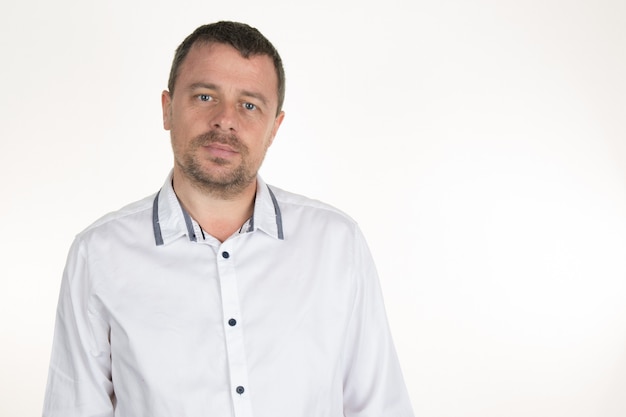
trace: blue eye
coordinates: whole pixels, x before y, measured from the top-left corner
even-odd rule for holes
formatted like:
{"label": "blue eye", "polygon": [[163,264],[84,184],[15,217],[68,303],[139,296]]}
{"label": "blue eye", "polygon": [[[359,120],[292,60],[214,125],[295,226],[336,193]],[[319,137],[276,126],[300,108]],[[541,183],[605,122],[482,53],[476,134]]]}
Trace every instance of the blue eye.
{"label": "blue eye", "polygon": [[246,102],[243,105],[246,110],[255,110],[257,108],[254,104]]}
{"label": "blue eye", "polygon": [[207,94],[200,94],[198,97],[200,101],[202,101],[207,102],[212,100],[213,99],[212,96],[211,96]]}

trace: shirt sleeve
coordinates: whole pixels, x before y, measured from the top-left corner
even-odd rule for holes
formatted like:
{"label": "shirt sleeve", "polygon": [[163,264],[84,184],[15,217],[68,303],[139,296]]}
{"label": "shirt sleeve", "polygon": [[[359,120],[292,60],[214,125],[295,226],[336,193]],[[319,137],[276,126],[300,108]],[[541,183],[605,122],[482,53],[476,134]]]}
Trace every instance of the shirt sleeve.
{"label": "shirt sleeve", "polygon": [[63,276],[58,304],[52,351],[43,411],[43,417],[113,417],[115,400],[111,375],[111,362],[109,336],[109,327],[93,306],[93,284],[84,246],[78,238],[73,244],[70,250]]}
{"label": "shirt sleeve", "polygon": [[348,330],[343,354],[344,360],[344,416],[349,417],[414,417],[412,409],[389,328],[377,273],[369,250],[361,232],[357,228],[355,241],[354,266],[354,277],[356,288],[355,302]]}

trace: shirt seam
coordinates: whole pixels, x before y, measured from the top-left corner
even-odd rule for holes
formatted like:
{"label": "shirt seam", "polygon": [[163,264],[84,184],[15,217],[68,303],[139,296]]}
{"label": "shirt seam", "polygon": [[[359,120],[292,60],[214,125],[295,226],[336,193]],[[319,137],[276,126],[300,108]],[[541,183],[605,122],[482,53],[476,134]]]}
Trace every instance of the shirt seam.
{"label": "shirt seam", "polygon": [[[354,224],[352,232],[352,258],[350,264],[350,270],[349,275],[355,289],[351,302],[352,302],[349,319],[346,325],[346,330],[344,333],[341,352],[345,352],[346,344],[348,340],[348,335],[350,330],[353,325],[355,319],[356,313],[355,313],[358,307],[358,301],[359,294],[362,289],[357,274],[357,248],[358,228]],[[341,360],[342,364],[342,368],[344,368],[346,358],[344,353],[342,353]]]}
{"label": "shirt seam", "polygon": [[[142,206],[135,209],[131,211],[128,211],[124,208],[112,212],[106,215],[95,221],[90,225],[82,231],[75,236],[77,237],[81,237],[85,235],[89,232],[97,229],[103,226],[115,221],[119,221],[127,217],[143,212],[152,210],[152,204],[145,202]],[[149,197],[151,202],[154,197],[156,193]]]}
{"label": "shirt seam", "polygon": [[[94,298],[96,294],[99,283],[91,273],[91,264],[89,258],[90,258],[86,243],[83,238],[77,238],[77,255],[84,263],[84,275],[80,276],[72,275],[73,278],[71,282],[68,275],[69,295],[71,301],[75,296],[71,290],[71,283],[78,279],[84,280],[88,289],[87,291],[88,295],[85,306],[87,315],[91,315],[109,326],[109,322],[102,315],[94,305]],[[91,350],[100,353],[100,349],[98,345],[93,324],[90,319],[85,321],[85,322],[89,329],[90,345]]]}

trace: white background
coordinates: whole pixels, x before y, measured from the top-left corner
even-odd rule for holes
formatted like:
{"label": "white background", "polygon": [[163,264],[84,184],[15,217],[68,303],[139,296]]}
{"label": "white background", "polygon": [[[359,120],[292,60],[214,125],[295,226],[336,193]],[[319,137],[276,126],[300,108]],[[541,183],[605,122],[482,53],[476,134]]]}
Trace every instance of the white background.
{"label": "white background", "polygon": [[198,25],[221,19],[245,21],[260,29],[280,50],[287,72],[286,118],[261,172],[270,184],[329,202],[352,215],[363,227],[378,265],[390,322],[417,417],[585,416],[624,417],[626,409],[626,1],[519,0],[346,2],[319,0],[303,6],[287,0],[247,1],[3,1],[0,13],[1,76],[0,171],[2,182],[0,212],[0,416],[13,417],[39,415],[44,392],[57,296],[65,257],[73,236],[99,216],[158,190],[171,166],[169,135],[161,129],[160,92],[165,88],[174,48]]}

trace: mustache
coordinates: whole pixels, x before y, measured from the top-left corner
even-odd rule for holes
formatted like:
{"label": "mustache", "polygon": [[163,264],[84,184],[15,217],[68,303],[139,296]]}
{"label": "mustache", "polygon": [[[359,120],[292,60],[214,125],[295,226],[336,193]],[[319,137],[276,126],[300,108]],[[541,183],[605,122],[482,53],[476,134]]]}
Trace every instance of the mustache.
{"label": "mustache", "polygon": [[235,134],[225,134],[215,131],[210,131],[197,136],[194,140],[194,144],[197,146],[205,146],[214,143],[224,144],[231,147],[238,152],[243,150],[247,150],[247,148],[239,139]]}

